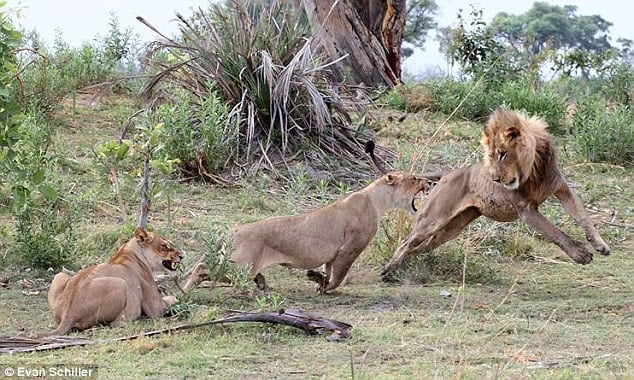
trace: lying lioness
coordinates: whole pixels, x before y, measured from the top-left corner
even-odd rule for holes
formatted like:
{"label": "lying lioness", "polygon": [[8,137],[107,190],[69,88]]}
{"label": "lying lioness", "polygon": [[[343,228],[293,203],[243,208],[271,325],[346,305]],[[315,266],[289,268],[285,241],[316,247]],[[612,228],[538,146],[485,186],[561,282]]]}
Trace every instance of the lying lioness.
{"label": "lying lioness", "polygon": [[176,301],[175,296],[161,296],[153,277],[152,271],[163,271],[172,274],[183,256],[167,239],[138,227],[134,233],[134,237],[122,246],[108,262],[91,266],[80,271],[72,277],[65,273],[58,273],[52,281],[48,295],[48,303],[53,317],[59,326],[47,335],[64,335],[72,329],[83,330],[100,323],[119,324],[127,320],[133,320],[144,314],[149,317],[162,316]]}
{"label": "lying lioness", "polygon": [[326,207],[298,215],[274,217],[237,227],[233,230],[236,249],[232,256],[232,260],[238,263],[251,264],[251,275],[260,289],[266,289],[265,279],[260,272],[271,265],[278,264],[293,268],[313,269],[325,264],[325,274],[315,271],[308,271],[309,278],[318,283],[317,291],[323,294],[338,287],[354,261],[370,242],[376,233],[383,214],[390,209],[402,209],[413,215],[416,211],[414,199],[418,192],[427,190],[427,179],[400,172],[392,172],[382,176],[364,188]]}

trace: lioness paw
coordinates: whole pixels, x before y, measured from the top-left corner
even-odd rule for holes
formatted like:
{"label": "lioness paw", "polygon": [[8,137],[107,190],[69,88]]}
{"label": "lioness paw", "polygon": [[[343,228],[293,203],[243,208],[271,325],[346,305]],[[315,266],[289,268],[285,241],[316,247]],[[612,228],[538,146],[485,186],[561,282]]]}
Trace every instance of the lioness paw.
{"label": "lioness paw", "polygon": [[163,300],[167,306],[168,307],[170,307],[174,305],[178,302],[177,298],[174,296],[165,296],[164,295]]}

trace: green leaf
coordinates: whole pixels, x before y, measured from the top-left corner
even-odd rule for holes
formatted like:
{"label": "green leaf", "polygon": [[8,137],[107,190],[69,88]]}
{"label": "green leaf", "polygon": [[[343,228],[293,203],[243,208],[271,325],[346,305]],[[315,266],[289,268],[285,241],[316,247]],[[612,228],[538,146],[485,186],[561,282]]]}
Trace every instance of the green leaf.
{"label": "green leaf", "polygon": [[27,202],[29,198],[31,193],[30,189],[27,188],[21,185],[17,185],[12,188],[12,191],[14,199],[14,206],[18,209],[22,209]]}
{"label": "green leaf", "polygon": [[44,181],[45,177],[45,171],[41,169],[34,174],[33,175],[32,180],[34,185],[38,186],[39,185]]}
{"label": "green leaf", "polygon": [[119,145],[116,150],[116,157],[118,161],[121,161],[126,155],[129,149],[129,145],[125,143],[123,143]]}
{"label": "green leaf", "polygon": [[44,185],[39,188],[40,193],[44,196],[46,200],[52,203],[53,202],[57,199],[58,195],[57,191],[52,187],[49,185]]}

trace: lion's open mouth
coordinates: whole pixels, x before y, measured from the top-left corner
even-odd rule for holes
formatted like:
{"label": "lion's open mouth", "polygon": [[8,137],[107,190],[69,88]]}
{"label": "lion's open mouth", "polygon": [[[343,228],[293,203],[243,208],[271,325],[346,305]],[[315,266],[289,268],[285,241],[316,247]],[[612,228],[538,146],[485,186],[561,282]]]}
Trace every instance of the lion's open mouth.
{"label": "lion's open mouth", "polygon": [[176,261],[168,260],[163,260],[162,263],[163,266],[167,269],[171,271],[175,271],[178,263]]}

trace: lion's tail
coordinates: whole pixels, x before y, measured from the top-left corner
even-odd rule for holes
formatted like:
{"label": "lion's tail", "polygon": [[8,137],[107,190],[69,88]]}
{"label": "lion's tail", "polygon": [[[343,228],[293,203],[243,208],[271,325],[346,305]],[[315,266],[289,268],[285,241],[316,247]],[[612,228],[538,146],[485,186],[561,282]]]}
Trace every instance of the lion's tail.
{"label": "lion's tail", "polygon": [[62,336],[67,334],[71,331],[72,327],[72,322],[67,319],[63,318],[57,328],[48,332],[41,332],[33,334],[35,337],[40,338],[55,336]]}
{"label": "lion's tail", "polygon": [[382,173],[380,174],[385,174],[388,172],[387,171],[384,166],[380,163],[375,155],[374,151],[375,147],[375,144],[373,140],[368,140],[365,145],[365,151],[370,157],[372,161],[380,172]]}

